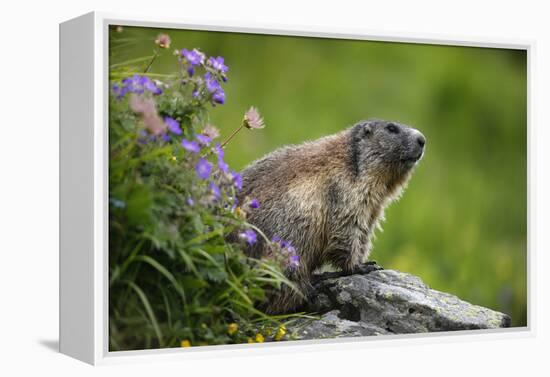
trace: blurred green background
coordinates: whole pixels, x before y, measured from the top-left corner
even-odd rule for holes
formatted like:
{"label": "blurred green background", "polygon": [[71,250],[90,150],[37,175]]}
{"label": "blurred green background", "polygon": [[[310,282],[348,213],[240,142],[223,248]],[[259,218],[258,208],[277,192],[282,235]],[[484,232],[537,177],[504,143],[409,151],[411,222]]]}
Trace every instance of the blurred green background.
{"label": "blurred green background", "polygon": [[468,301],[510,314],[513,326],[525,326],[527,321],[526,251],[527,247],[527,60],[525,51],[498,49],[244,34],[124,27],[121,33],[112,32],[111,65],[153,53],[155,37],[161,32],[169,33],[173,44],[151,67],[150,73],[171,73],[177,70],[177,60],[172,54],[174,49],[199,48],[209,56],[223,56],[229,68],[229,81],[224,84],[227,104],[211,109],[211,122],[221,129],[222,139],[240,124],[244,112],[251,105],[258,106],[268,126],[262,131],[243,131],[227,146],[226,161],[238,171],[254,160],[282,145],[301,142],[337,132],[362,119],[379,118],[405,123],[421,130],[427,138],[426,153],[401,200],[388,208],[383,232],[377,234],[371,257],[384,267],[418,275],[433,288],[455,294]]}

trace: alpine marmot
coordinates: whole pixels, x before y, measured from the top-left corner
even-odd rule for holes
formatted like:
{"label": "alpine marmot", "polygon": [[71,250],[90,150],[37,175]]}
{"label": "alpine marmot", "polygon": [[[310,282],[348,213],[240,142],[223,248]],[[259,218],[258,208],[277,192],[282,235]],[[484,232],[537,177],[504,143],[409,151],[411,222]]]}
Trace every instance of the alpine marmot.
{"label": "alpine marmot", "polygon": [[[298,266],[288,267],[287,275],[302,294],[286,287],[272,294],[265,310],[271,313],[284,313],[300,308],[311,286],[312,272],[327,263],[347,273],[353,273],[369,256],[373,232],[383,218],[385,207],[399,196],[406,185],[416,165],[423,155],[426,140],[422,133],[403,124],[380,120],[370,120],[360,122],[342,132],[310,142],[281,148],[250,164],[243,172],[243,188],[238,198],[241,203],[246,197],[257,199],[261,206],[248,214],[248,221],[263,231],[268,238],[278,237],[291,243],[299,256]],[[260,257],[266,252],[264,242],[258,238],[258,242],[247,251],[251,256]]]}

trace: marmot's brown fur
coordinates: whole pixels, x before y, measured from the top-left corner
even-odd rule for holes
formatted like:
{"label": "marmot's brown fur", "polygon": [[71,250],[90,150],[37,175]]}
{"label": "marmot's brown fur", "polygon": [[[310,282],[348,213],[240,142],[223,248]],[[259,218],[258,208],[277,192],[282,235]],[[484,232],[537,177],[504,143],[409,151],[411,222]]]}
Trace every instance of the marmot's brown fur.
{"label": "marmot's brown fur", "polygon": [[[337,134],[299,145],[283,147],[254,162],[243,171],[243,189],[239,196],[240,201],[247,197],[257,199],[261,206],[248,214],[248,221],[259,228],[270,238],[276,236],[288,241],[295,247],[300,258],[299,266],[286,272],[289,277],[304,295],[286,287],[273,294],[267,305],[267,312],[282,313],[298,309],[311,286],[311,277],[314,270],[325,264],[330,264],[350,274],[369,257],[372,233],[383,217],[384,208],[399,196],[411,175],[413,168],[423,155],[425,138],[419,131],[398,123],[378,120],[360,122]],[[258,238],[258,243],[248,252],[255,257],[263,256],[265,243]]]}

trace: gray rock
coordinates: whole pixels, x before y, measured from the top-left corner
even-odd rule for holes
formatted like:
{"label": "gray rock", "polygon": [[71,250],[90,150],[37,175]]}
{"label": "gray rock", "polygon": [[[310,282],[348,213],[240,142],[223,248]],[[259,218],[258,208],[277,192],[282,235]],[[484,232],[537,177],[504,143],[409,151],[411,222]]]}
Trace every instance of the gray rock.
{"label": "gray rock", "polygon": [[381,270],[363,274],[342,276],[332,273],[320,275],[314,285],[315,289],[309,300],[309,311],[324,313],[319,319],[298,321],[291,330],[295,339],[309,339],[330,338],[392,334],[399,334],[510,327],[510,319],[508,315],[466,302],[453,295],[431,289],[416,276],[392,270]]}
{"label": "gray rock", "polygon": [[299,339],[318,339],[344,337],[367,336],[373,335],[388,334],[389,332],[379,327],[371,325],[367,323],[359,321],[359,322],[342,319],[341,314],[339,310],[334,310],[325,314],[318,320],[307,321],[305,320],[300,322],[301,326],[293,326],[294,336]]}

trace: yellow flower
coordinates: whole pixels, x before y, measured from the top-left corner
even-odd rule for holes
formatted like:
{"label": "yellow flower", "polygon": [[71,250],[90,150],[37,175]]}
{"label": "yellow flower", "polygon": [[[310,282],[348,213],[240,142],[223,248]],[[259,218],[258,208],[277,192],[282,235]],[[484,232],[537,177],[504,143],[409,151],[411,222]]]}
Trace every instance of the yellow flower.
{"label": "yellow flower", "polygon": [[272,333],[271,329],[269,328],[268,327],[265,331],[266,336],[270,336]]}
{"label": "yellow flower", "polygon": [[170,160],[175,163],[176,161],[177,163],[177,159],[176,156],[171,156]]}
{"label": "yellow flower", "polygon": [[255,342],[254,339],[253,340],[250,336],[247,340],[248,343],[254,343]]}
{"label": "yellow flower", "polygon": [[241,209],[243,208],[239,207],[236,207],[235,212],[236,216],[244,220],[245,218],[246,220],[246,212]]}
{"label": "yellow flower", "polygon": [[259,343],[263,343],[264,341],[264,336],[260,333],[258,333],[255,338],[255,341]]}
{"label": "yellow flower", "polygon": [[282,325],[278,330],[276,335],[275,336],[275,340],[279,341],[280,340],[283,338],[286,333],[286,329],[284,325]]}
{"label": "yellow flower", "polygon": [[232,323],[228,325],[228,329],[227,331],[229,335],[232,335],[238,331],[238,324],[234,323]]}
{"label": "yellow flower", "polygon": [[186,340],[182,340],[180,344],[181,347],[191,347],[191,342],[189,340],[185,339]]}

